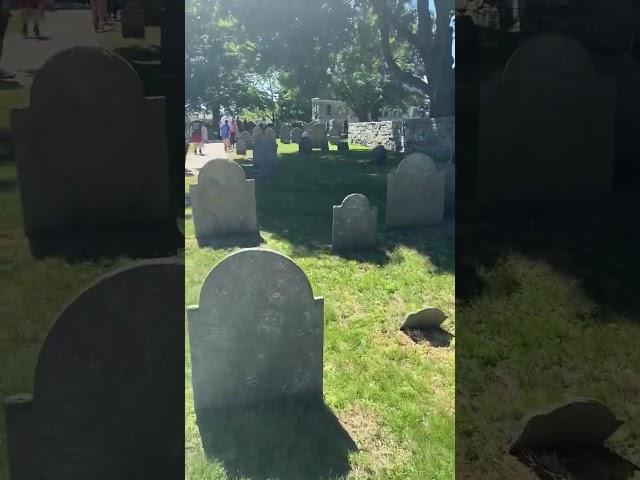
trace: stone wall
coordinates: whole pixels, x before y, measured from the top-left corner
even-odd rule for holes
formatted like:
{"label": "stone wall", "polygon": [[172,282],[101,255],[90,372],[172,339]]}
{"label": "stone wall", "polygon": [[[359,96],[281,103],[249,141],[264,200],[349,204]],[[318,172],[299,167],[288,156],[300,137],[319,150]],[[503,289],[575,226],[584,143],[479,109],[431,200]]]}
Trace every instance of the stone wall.
{"label": "stone wall", "polygon": [[434,160],[444,162],[448,161],[454,156],[455,148],[455,117],[441,117],[437,118],[413,119],[403,121],[403,149],[405,153],[422,152],[426,153],[431,156]]}
{"label": "stone wall", "polygon": [[348,141],[353,144],[363,145],[372,148],[379,145],[383,145],[388,151],[401,151],[402,147],[401,130],[401,122],[397,121],[383,121],[381,122],[367,122],[349,123],[348,130]]}

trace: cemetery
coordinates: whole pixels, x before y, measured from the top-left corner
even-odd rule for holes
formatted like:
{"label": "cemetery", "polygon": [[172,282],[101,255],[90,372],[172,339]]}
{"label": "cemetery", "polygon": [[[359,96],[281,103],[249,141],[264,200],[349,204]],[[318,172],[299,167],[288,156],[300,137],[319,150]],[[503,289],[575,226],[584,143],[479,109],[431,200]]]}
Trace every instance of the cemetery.
{"label": "cemetery", "polygon": [[640,433],[637,374],[640,306],[635,286],[639,232],[637,221],[638,183],[639,59],[637,2],[569,1],[488,2],[485,9],[477,1],[460,2],[456,25],[456,164],[459,168],[456,219],[456,284],[458,335],[457,430],[466,432],[455,445],[459,456],[455,478],[637,479],[640,460],[637,438]]}
{"label": "cemetery", "polygon": [[[107,26],[107,33],[93,33],[88,6],[68,9],[61,5],[46,13],[45,41],[23,40],[19,33],[19,12],[14,11],[4,43],[2,66],[16,75],[14,80],[0,83],[0,129],[12,147],[0,153],[0,200],[2,240],[0,294],[2,301],[0,340],[0,479],[172,478],[183,473],[183,360],[184,262],[180,254],[183,241],[171,186],[176,168],[169,153],[176,143],[182,152],[181,132],[166,139],[176,99],[168,87],[175,62],[166,46],[172,35],[164,23],[151,26],[158,2],[145,2],[145,38],[124,38],[120,21]],[[140,125],[145,125],[146,142],[140,143]]]}

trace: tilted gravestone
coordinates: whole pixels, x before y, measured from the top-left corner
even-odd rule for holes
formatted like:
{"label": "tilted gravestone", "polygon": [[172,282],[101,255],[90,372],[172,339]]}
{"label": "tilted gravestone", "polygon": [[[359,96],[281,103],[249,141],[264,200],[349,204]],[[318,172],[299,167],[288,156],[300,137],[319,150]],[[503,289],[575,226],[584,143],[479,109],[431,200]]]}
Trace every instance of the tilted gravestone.
{"label": "tilted gravestone", "polygon": [[208,162],[200,171],[198,177],[198,183],[190,186],[190,194],[193,211],[193,218],[196,238],[199,246],[217,246],[222,244],[226,239],[235,238],[239,239],[244,237],[245,243],[255,242],[259,239],[256,211],[255,184],[254,180],[246,180],[244,170],[234,161],[223,159],[215,159]]}
{"label": "tilted gravestone", "polygon": [[184,263],[168,260],[152,260],[140,262],[105,276],[73,300],[56,319],[41,349],[35,369],[33,395],[15,395],[5,399],[5,407],[10,478],[14,480],[31,480],[35,479],[70,480],[132,478],[180,478],[184,468],[183,414],[184,402],[184,289]]}
{"label": "tilted gravestone", "polygon": [[323,125],[319,124],[315,124],[311,129],[309,133],[312,143],[312,147],[315,148],[325,149],[327,146],[327,134],[326,129]]}
{"label": "tilted gravestone", "polygon": [[396,171],[388,174],[386,223],[388,227],[415,227],[436,225],[442,222],[444,211],[445,185],[445,172],[438,170],[433,161],[427,154],[415,153],[403,158]]}
{"label": "tilted gravestone", "polygon": [[253,141],[251,133],[247,130],[240,132],[240,139],[244,141],[247,148],[252,148],[253,146]]}
{"label": "tilted gravestone", "polygon": [[277,144],[269,138],[264,137],[259,139],[254,145],[253,154],[253,164],[259,168],[259,177],[271,177],[275,172],[275,167],[277,155]]}
{"label": "tilted gravestone", "polygon": [[122,23],[122,36],[125,38],[145,38],[145,20],[142,7],[137,2],[127,2],[121,12]]}
{"label": "tilted gravestone", "polygon": [[277,136],[275,131],[272,127],[268,127],[265,131],[264,133],[265,137],[275,142]]}
{"label": "tilted gravestone", "polygon": [[289,144],[291,141],[291,132],[289,126],[285,124],[281,126],[280,131],[280,139],[283,144]]}
{"label": "tilted gravestone", "polygon": [[348,251],[363,250],[375,247],[377,232],[377,207],[371,206],[367,197],[361,194],[350,194],[345,198],[340,206],[333,206],[332,247],[334,251]]}
{"label": "tilted gravestone", "polygon": [[291,141],[298,144],[300,143],[300,139],[302,135],[302,130],[298,127],[294,127],[291,131]]}
{"label": "tilted gravestone", "polygon": [[260,249],[246,249],[228,256],[213,268],[205,280],[201,290],[199,305],[187,309],[195,409],[197,415],[209,409],[236,407],[252,407],[295,398],[322,399],[323,371],[323,299],[314,297],[310,284],[304,272],[290,259],[278,253]]}
{"label": "tilted gravestone", "polygon": [[[11,112],[25,231],[30,241],[32,254],[37,257],[53,255],[94,258],[100,256],[123,255],[149,257],[175,253],[181,239],[170,202],[169,169],[165,123],[165,102],[163,98],[144,98],[142,81],[126,60],[104,49],[77,47],[53,55],[36,74],[31,91],[30,107]],[[145,142],[140,141],[141,124],[145,131]]]}
{"label": "tilted gravestone", "polygon": [[237,141],[236,148],[236,153],[239,155],[246,155],[247,149],[247,145],[245,141],[241,138]]}
{"label": "tilted gravestone", "polygon": [[477,181],[478,202],[483,206],[490,208],[513,208],[573,206],[602,200],[610,193],[612,184],[614,144],[614,86],[607,78],[599,77],[594,68],[589,54],[576,40],[556,34],[545,34],[530,39],[515,51],[507,63],[501,77],[487,82],[482,86],[480,104],[479,153]]}
{"label": "tilted gravestone", "polygon": [[304,135],[300,138],[299,145],[299,153],[305,154],[309,154],[312,153],[312,144],[311,139],[303,134]]}

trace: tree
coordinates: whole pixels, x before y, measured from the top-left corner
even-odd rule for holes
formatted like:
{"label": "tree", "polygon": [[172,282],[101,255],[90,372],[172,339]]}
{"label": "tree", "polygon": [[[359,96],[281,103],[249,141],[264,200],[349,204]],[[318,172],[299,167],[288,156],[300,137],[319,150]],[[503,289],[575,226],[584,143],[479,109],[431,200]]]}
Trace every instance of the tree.
{"label": "tree", "polygon": [[[434,16],[430,13],[429,0],[369,0],[378,17],[378,26],[380,33],[381,49],[385,64],[395,81],[405,86],[423,93],[431,99],[431,116],[445,116],[452,115],[454,110],[453,94],[455,81],[454,76],[452,52],[452,22],[454,6],[453,0],[433,0],[435,8]],[[394,55],[394,47],[399,43],[404,43],[410,47],[418,61],[410,68],[403,67]]]}

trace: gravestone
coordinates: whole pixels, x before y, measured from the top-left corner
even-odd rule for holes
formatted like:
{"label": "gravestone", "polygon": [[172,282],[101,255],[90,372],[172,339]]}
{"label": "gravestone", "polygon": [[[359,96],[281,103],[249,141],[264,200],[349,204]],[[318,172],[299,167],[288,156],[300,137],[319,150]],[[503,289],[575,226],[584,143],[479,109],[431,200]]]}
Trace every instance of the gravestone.
{"label": "gravestone", "polygon": [[268,127],[265,131],[264,133],[265,137],[275,142],[277,137],[275,130],[271,127]]}
{"label": "gravestone", "polygon": [[247,151],[247,145],[245,141],[241,138],[237,141],[236,148],[236,153],[239,155],[246,155]]}
{"label": "gravestone", "polygon": [[372,149],[372,162],[377,165],[384,165],[386,162],[387,152],[384,146],[380,145],[378,145]]}
{"label": "gravestone", "polygon": [[288,125],[286,124],[285,124],[281,126],[280,131],[280,139],[283,144],[289,144],[291,141],[291,131]]}
{"label": "gravestone", "polygon": [[614,85],[608,78],[598,76],[587,51],[575,39],[553,34],[544,34],[528,40],[515,51],[507,63],[501,77],[487,81],[481,88],[477,195],[480,205],[489,208],[534,208],[571,206],[600,201],[609,195],[612,187],[614,143]]}
{"label": "gravestone", "polygon": [[300,139],[302,135],[302,130],[298,127],[294,127],[291,131],[291,141],[298,144],[300,143]]}
{"label": "gravestone", "polygon": [[349,150],[349,145],[347,141],[339,141],[337,145],[337,150],[340,152],[348,152]]}
{"label": "gravestone", "polygon": [[240,139],[244,141],[247,148],[252,148],[253,146],[253,141],[251,133],[249,131],[245,130],[240,133]]}
{"label": "gravestone", "polygon": [[264,137],[259,139],[254,145],[253,154],[253,164],[259,168],[259,173],[260,177],[271,177],[275,172],[275,166],[277,155],[277,144],[269,138]]}
{"label": "gravestone", "polygon": [[343,201],[341,205],[333,207],[332,244],[333,251],[353,251],[374,248],[376,243],[377,229],[377,207],[371,206],[367,197],[361,194],[349,194]]}
{"label": "gravestone", "polygon": [[312,144],[311,139],[303,134],[299,142],[299,153],[306,154],[311,154],[312,152]]}
{"label": "gravestone", "polygon": [[445,180],[445,173],[437,169],[432,159],[427,154],[415,153],[404,158],[400,163],[396,171],[388,174],[387,189],[387,202],[386,223],[388,227],[415,227],[436,225],[442,222],[444,210]]}
{"label": "gravestone", "polygon": [[252,142],[254,145],[256,141],[260,138],[264,138],[265,134],[264,130],[258,126],[256,126],[252,131]]}
{"label": "gravestone", "polygon": [[[165,124],[165,102],[163,98],[144,98],[142,81],[128,62],[121,57],[103,49],[79,47],[59,52],[50,58],[35,76],[31,90],[31,102],[28,108],[12,111],[12,123],[25,229],[34,257],[63,255],[69,258],[94,258],[102,256],[126,255],[136,257],[154,257],[174,254],[183,238],[177,228],[170,198],[169,166]],[[145,141],[140,141],[140,125],[144,125]]]}
{"label": "gravestone", "polygon": [[145,21],[142,7],[137,2],[128,2],[122,10],[121,14],[122,34],[123,38],[136,38],[145,39]]}
{"label": "gravestone", "polygon": [[208,162],[200,171],[198,177],[198,183],[190,186],[190,195],[192,203],[195,233],[199,246],[218,246],[231,239],[244,239],[243,245],[258,241],[259,235],[256,213],[255,184],[254,180],[246,180],[244,170],[234,161],[223,159],[215,159]]}
{"label": "gravestone", "polygon": [[15,480],[47,479],[66,480],[144,478],[180,478],[184,470],[183,410],[184,406],[184,313],[184,263],[168,260],[142,261],[105,276],[74,299],[57,318],[48,334],[39,354],[34,376],[33,395],[21,394],[4,399],[10,479]]}
{"label": "gravestone", "polygon": [[317,148],[324,149],[327,144],[327,136],[325,126],[320,124],[315,124],[311,129],[309,133],[312,143],[312,148]]}
{"label": "gravestone", "polygon": [[445,163],[442,167],[442,169],[445,175],[445,210],[451,212],[455,212],[455,164],[450,161]]}
{"label": "gravestone", "polygon": [[201,290],[199,305],[187,309],[191,356],[194,402],[197,416],[209,409],[250,407],[279,402],[294,398],[322,399],[323,355],[323,299],[314,297],[310,284],[304,272],[290,259],[278,253],[260,249],[246,249],[228,256],[213,268],[205,280]]}
{"label": "gravestone", "polygon": [[145,13],[145,25],[152,26],[161,26],[163,18],[163,6],[166,0],[138,0],[142,2],[142,6]]}

